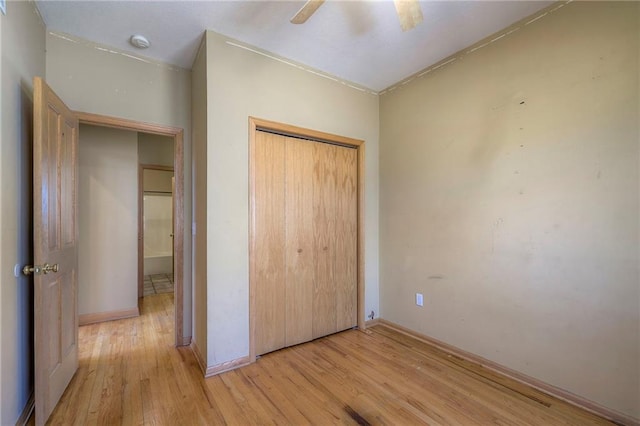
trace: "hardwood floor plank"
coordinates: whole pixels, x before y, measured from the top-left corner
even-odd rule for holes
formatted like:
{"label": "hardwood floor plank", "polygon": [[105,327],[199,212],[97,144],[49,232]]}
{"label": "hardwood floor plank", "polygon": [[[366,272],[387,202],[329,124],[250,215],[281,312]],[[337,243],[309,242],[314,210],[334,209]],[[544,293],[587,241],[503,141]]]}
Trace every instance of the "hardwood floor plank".
{"label": "hardwood floor plank", "polygon": [[294,401],[287,398],[276,384],[270,371],[265,371],[260,368],[248,368],[239,370],[240,374],[244,373],[246,378],[252,386],[259,390],[262,395],[268,400],[270,405],[277,408],[279,412],[287,422],[291,422],[298,425],[310,423],[309,419],[303,415],[294,402]]}
{"label": "hardwood floor plank", "polygon": [[[392,371],[368,360],[340,350],[334,344],[333,340],[340,335],[335,335],[323,342],[327,347],[321,351],[325,354],[330,354],[333,348],[344,359],[341,363],[351,376],[355,374],[357,378],[354,382],[358,388],[370,389],[372,394],[380,394],[382,400],[391,401],[400,408],[411,413],[423,421],[431,424],[438,423],[434,418],[443,417],[438,414],[438,406],[444,406],[448,400],[438,393],[431,391],[432,387],[417,384],[404,374]],[[417,411],[407,400],[407,396],[413,394],[420,395],[424,398],[429,398],[430,406],[435,408],[424,411]],[[465,424],[469,420],[455,413],[450,413],[449,417],[452,424]],[[368,349],[363,349],[364,353]],[[397,390],[402,389],[402,393]]]}
{"label": "hardwood floor plank", "polygon": [[[460,406],[462,401],[472,404],[475,401],[468,401],[468,390],[463,387],[452,384],[451,378],[441,374],[437,369],[434,375],[429,370],[429,366],[420,365],[421,360],[408,358],[402,363],[395,363],[393,357],[385,358],[384,347],[380,347],[377,352],[380,356],[389,361],[388,366],[384,362],[385,368],[378,371],[387,377],[396,377],[403,380],[408,380],[409,386],[404,382],[400,381],[388,383],[387,385],[396,384],[409,389],[413,388],[413,392],[432,392],[430,400],[437,401],[444,406],[449,405],[455,407]],[[484,421],[494,421],[494,414],[489,405],[478,404],[474,409],[476,417],[481,413],[485,413]],[[350,348],[348,344],[343,349],[351,351],[351,356],[359,363],[365,363],[368,361],[359,357],[358,351],[366,350],[362,347]],[[369,351],[376,342],[368,342]],[[340,344],[340,340],[333,340],[330,344]],[[463,417],[459,421],[469,421]],[[368,368],[375,368],[373,364]],[[434,392],[431,390],[439,390]]]}
{"label": "hardwood floor plank", "polygon": [[[326,351],[316,346],[310,353],[303,345],[295,348],[294,353],[300,361],[307,360],[307,365],[300,369],[301,374],[305,375],[315,387],[322,389],[328,394],[333,395],[335,402],[342,405],[346,414],[357,412],[358,417],[370,422],[386,424],[393,424],[399,422],[414,424],[420,419],[410,414],[399,410],[392,415],[382,409],[390,404],[388,396],[376,391],[362,393],[361,389],[371,389],[373,381],[353,371],[347,372],[342,365],[334,362],[328,357]],[[395,417],[395,421],[391,420]]]}
{"label": "hardwood floor plank", "polygon": [[[404,376],[399,377],[401,384],[392,380],[394,372],[389,375],[389,371],[378,369],[376,365],[372,365],[366,358],[355,357],[347,351],[343,351],[333,344],[333,340],[326,339],[324,343],[328,346],[327,352],[333,349],[344,358],[342,362],[347,370],[356,372],[361,379],[356,382],[359,386],[370,390],[374,393],[379,393],[387,401],[391,400],[396,405],[429,424],[464,424],[465,419],[461,416],[449,416],[448,421],[433,407],[446,403],[446,399],[441,399],[440,395],[429,390],[430,388],[417,386],[410,381],[405,381]],[[416,409],[420,404],[410,396],[415,394],[422,394],[421,397],[429,399],[430,404],[422,409]]]}
{"label": "hardwood floor plank", "polygon": [[[436,359],[430,359],[426,354],[414,353],[405,350],[403,353],[404,363],[394,363],[392,358],[386,358],[390,361],[389,365],[394,369],[387,374],[395,376],[407,377],[414,376],[412,382],[418,382],[423,389],[438,389],[438,394],[448,397],[445,406],[455,410],[461,410],[460,406],[465,408],[461,414],[467,417],[472,413],[471,420],[496,422],[500,419],[508,420],[511,424],[530,424],[530,420],[523,420],[523,415],[527,414],[526,406],[521,404],[517,409],[517,414],[513,415],[506,407],[515,402],[509,399],[517,395],[504,394],[497,390],[489,388],[475,380],[470,380],[465,374],[450,368]],[[385,358],[385,347],[376,350],[381,357]],[[539,410],[527,413],[531,415],[540,414]],[[379,342],[375,339],[368,346],[375,345]],[[488,418],[481,418],[482,412]],[[409,367],[409,371],[403,371],[405,367]],[[552,418],[543,420],[549,422]],[[531,402],[529,399],[524,402]],[[393,353],[393,349],[388,349]]]}
{"label": "hardwood floor plank", "polygon": [[221,376],[215,376],[206,380],[206,387],[210,392],[212,399],[218,401],[224,421],[228,424],[235,422],[239,424],[254,424],[257,420],[254,416],[250,416],[248,412],[244,411],[242,405],[237,403],[230,390],[221,378]]}
{"label": "hardwood floor plank", "polygon": [[49,424],[64,425],[120,424],[127,425],[227,425],[282,424],[407,425],[418,424],[441,425],[612,425],[608,421],[478,365],[456,357],[426,343],[381,325],[371,327],[365,331],[349,330],[261,356],[255,364],[205,379],[190,349],[173,347],[173,294],[162,294],[144,298],[139,317],[80,327],[79,340],[80,367],[50,418]]}
{"label": "hardwood floor plank", "polygon": [[310,424],[337,424],[343,411],[336,404],[332,406],[324,395],[320,392],[312,387],[308,381],[301,375],[297,371],[294,364],[290,363],[286,358],[291,350],[286,351],[281,351],[277,354],[264,356],[259,361],[265,371],[268,371],[275,387],[290,401],[296,401],[297,407]]}
{"label": "hardwood floor plank", "polygon": [[[140,363],[139,357],[133,357],[128,360],[124,357],[120,356],[120,362],[123,376],[125,380],[123,384],[122,399],[122,424],[129,426],[136,426],[144,424],[142,413],[142,401],[140,387],[140,377],[139,373]],[[124,353],[133,353],[138,342],[137,335],[137,328],[135,322],[129,322],[126,326],[125,335],[122,337],[124,342],[123,349]]]}

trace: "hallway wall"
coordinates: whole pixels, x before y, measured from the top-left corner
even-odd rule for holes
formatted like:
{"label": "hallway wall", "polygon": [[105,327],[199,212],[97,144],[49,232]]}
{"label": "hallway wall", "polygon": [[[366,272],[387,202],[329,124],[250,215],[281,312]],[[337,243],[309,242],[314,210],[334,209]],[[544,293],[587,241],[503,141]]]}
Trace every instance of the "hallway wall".
{"label": "hallway wall", "polygon": [[137,186],[138,172],[137,145],[138,136],[136,132],[81,124],[79,134],[79,241],[78,312],[81,318],[83,314],[93,314],[127,310],[137,311],[138,295],[138,190]]}

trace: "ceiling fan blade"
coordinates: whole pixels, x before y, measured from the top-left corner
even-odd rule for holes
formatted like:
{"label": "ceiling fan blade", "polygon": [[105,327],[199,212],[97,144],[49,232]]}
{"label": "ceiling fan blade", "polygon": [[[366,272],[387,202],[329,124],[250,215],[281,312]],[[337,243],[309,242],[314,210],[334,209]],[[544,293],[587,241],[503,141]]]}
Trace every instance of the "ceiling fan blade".
{"label": "ceiling fan blade", "polygon": [[423,21],[423,15],[418,0],[394,0],[396,11],[401,25],[402,31],[407,31],[413,28]]}
{"label": "ceiling fan blade", "polygon": [[294,24],[301,24],[307,21],[316,10],[323,4],[325,0],[308,0],[300,10],[291,18],[290,22]]}

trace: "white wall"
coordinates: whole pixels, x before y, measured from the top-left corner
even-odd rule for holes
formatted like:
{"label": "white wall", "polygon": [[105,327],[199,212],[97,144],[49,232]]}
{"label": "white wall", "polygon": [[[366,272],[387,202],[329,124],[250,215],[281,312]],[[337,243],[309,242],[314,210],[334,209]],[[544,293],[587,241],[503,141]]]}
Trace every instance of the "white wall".
{"label": "white wall", "polygon": [[184,194],[185,198],[184,213],[184,311],[183,330],[185,336],[191,336],[191,232],[191,164],[190,119],[191,71],[162,64],[137,60],[125,55],[100,50],[95,44],[65,35],[64,39],[49,32],[46,45],[47,79],[50,85],[72,109],[82,111],[184,128]]}
{"label": "white wall", "polygon": [[[381,305],[382,317],[569,391],[630,416],[640,417],[639,194],[639,4],[635,2],[573,2],[501,39],[381,96]],[[415,307],[415,292],[424,293],[425,307]]]}
{"label": "white wall", "polygon": [[169,274],[173,273],[173,202],[172,190],[174,175],[172,171],[148,169],[143,169],[143,218],[144,222],[143,227],[144,242],[143,246],[144,254],[144,275],[159,274]]}
{"label": "white wall", "polygon": [[34,76],[45,76],[45,28],[33,3],[9,1],[7,5],[7,16],[0,14],[0,44],[1,54],[0,77],[1,84],[0,147],[0,349],[0,425],[13,425],[20,415],[33,389],[33,279],[22,276],[13,277],[14,264],[24,265],[32,262],[32,164],[32,81]]}
{"label": "white wall", "polygon": [[[172,210],[173,197],[144,196],[144,214],[145,218],[144,231],[144,247],[145,255],[143,269],[143,275],[166,273],[171,274],[174,268],[172,252],[173,239],[169,235],[173,233]],[[140,164],[151,165],[158,165],[174,167],[174,138],[146,133],[138,133],[138,160]],[[171,192],[173,172],[148,169],[144,169],[144,191],[158,191]],[[155,212],[165,216],[168,212],[166,225],[157,226],[159,222],[152,220],[155,225],[149,225],[149,218],[150,208],[152,214]],[[150,245],[154,246],[158,245],[168,245],[167,249],[160,250],[167,255],[157,256],[158,250],[155,256],[149,257],[148,252]]]}
{"label": "white wall", "polygon": [[172,273],[172,240],[171,236],[172,232],[172,197],[168,194],[144,194],[144,246],[145,268],[145,275],[153,273],[146,271],[148,258],[161,257],[168,257],[167,267],[164,271],[154,273]]}
{"label": "white wall", "polygon": [[248,173],[248,117],[252,116],[364,140],[366,148],[365,231],[365,311],[378,310],[378,97],[374,95],[229,44],[226,39],[212,32],[207,32],[206,48],[207,98],[207,291],[207,332],[208,338],[207,361],[210,366],[249,355],[249,340]]}
{"label": "white wall", "polygon": [[137,132],[82,125],[79,132],[79,242],[78,311],[80,315],[123,310],[137,308],[138,294],[138,200],[137,183],[138,177]]}

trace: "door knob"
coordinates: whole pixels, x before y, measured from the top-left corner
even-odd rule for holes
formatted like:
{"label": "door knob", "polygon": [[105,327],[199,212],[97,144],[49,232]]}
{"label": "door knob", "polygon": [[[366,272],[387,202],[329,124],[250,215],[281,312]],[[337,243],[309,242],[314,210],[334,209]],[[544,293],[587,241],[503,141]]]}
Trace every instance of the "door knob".
{"label": "door knob", "polygon": [[37,275],[41,273],[41,267],[37,265],[26,265],[22,270],[23,274],[28,276],[32,274]]}
{"label": "door knob", "polygon": [[51,264],[46,263],[42,266],[38,265],[27,265],[22,269],[23,275],[30,275],[32,274],[36,275],[43,274],[47,274],[51,272],[57,273],[59,270],[59,264],[55,264],[51,265]]}
{"label": "door knob", "polygon": [[45,274],[47,274],[51,272],[57,273],[59,270],[59,264],[55,264],[51,265],[47,263],[44,264],[42,268],[42,272]]}

